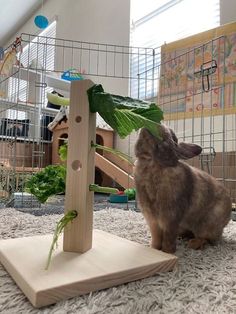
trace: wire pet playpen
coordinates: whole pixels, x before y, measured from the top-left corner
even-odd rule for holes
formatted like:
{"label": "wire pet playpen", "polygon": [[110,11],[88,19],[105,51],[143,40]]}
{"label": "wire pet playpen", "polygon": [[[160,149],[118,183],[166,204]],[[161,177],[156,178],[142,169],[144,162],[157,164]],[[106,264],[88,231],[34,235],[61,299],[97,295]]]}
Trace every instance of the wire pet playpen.
{"label": "wire pet playpen", "polygon": [[233,203],[235,203],[236,195],[236,155],[235,151],[236,147],[235,137],[236,123],[235,107],[236,103],[235,93],[236,89],[236,74],[235,70],[236,44],[236,25],[234,23],[225,26],[166,45],[162,46],[162,61],[160,73],[159,103],[165,113],[165,120],[175,131],[178,135],[179,139],[184,141],[193,142],[202,146],[203,150],[200,156],[190,161],[194,166],[199,167],[213,175],[219,180],[223,182],[230,192]]}
{"label": "wire pet playpen", "polygon": [[[236,89],[235,84],[236,73],[234,64],[236,40],[235,25],[229,34],[216,36],[210,32],[208,36],[198,37],[193,37],[188,41],[179,41],[156,49],[83,42],[24,34],[5,51],[5,60],[10,54],[9,60],[5,64],[1,63],[0,79],[1,107],[0,114],[1,122],[0,147],[1,177],[0,190],[2,201],[8,200],[10,193],[24,190],[24,186],[27,176],[52,163],[52,134],[47,128],[48,123],[52,121],[58,110],[48,104],[46,93],[54,91],[69,98],[70,81],[81,73],[84,78],[90,78],[93,82],[102,84],[105,90],[114,94],[127,95],[136,98],[156,101],[164,111],[166,123],[174,129],[180,140],[197,143],[204,147],[201,155],[190,162],[210,173],[223,182],[229,190],[234,204],[236,197],[236,178],[235,129],[236,125],[235,106]],[[114,145],[120,149],[126,148],[126,153],[132,154],[132,149],[136,136],[131,136],[123,145],[114,134]],[[97,127],[109,129],[99,116],[97,122]]]}
{"label": "wire pet playpen", "polygon": [[[1,105],[0,116],[1,122],[0,143],[1,181],[0,191],[2,203],[7,201],[13,192],[23,192],[27,177],[59,159],[52,154],[55,144],[51,133],[47,127],[57,114],[61,106],[49,103],[47,93],[55,93],[65,97],[70,97],[70,81],[80,78],[81,74],[85,78],[89,78],[95,83],[102,84],[105,90],[117,94],[130,95],[135,98],[152,98],[156,89],[154,73],[155,50],[150,48],[142,48],[75,41],[23,34],[14,43],[5,50],[4,58],[0,65],[0,101]],[[108,125],[97,114],[98,139],[101,139],[101,130],[111,131]],[[130,179],[129,170],[125,164],[118,164],[122,169],[128,188]],[[107,143],[112,147],[115,142],[119,147],[119,139],[112,133]],[[60,144],[67,136],[63,130],[60,134]],[[130,149],[125,147],[126,152],[130,154]],[[118,163],[113,157],[112,163]]]}

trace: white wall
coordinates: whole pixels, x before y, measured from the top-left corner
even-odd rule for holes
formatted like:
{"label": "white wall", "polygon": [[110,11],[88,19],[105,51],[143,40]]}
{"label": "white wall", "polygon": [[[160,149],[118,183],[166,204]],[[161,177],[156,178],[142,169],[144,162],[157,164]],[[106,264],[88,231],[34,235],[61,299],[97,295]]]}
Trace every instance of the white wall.
{"label": "white wall", "polygon": [[220,24],[222,25],[227,23],[232,22],[236,20],[236,1],[234,0],[220,0]]}
{"label": "white wall", "polygon": [[[51,21],[56,15],[58,18],[57,37],[61,38],[93,42],[110,43],[124,45],[129,45],[129,30],[130,0],[80,0],[47,0],[44,5],[43,14]],[[34,24],[34,17],[38,14],[42,13],[41,9],[36,13],[34,14],[24,26],[19,29],[16,35],[7,42],[12,42],[16,36],[21,34],[23,32],[35,34],[39,32],[39,30]]]}

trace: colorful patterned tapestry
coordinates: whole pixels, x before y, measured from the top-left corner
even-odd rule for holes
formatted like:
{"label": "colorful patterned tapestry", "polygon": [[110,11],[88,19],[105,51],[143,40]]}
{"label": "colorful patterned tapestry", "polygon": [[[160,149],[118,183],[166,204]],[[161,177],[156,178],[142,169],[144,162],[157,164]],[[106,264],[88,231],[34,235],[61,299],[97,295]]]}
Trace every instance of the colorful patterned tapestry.
{"label": "colorful patterned tapestry", "polygon": [[164,112],[190,112],[219,109],[224,107],[227,108],[236,106],[236,23],[232,23],[215,29],[168,44],[162,46],[161,55],[161,73],[160,78],[159,101],[160,106],[164,109]]}

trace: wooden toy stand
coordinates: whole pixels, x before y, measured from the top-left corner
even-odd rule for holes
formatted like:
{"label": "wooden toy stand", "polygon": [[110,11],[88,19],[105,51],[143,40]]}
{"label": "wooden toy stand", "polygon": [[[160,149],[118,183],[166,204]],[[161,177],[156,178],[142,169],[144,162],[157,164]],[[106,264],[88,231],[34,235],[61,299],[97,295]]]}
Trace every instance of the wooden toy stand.
{"label": "wooden toy stand", "polygon": [[176,257],[141,245],[99,230],[93,230],[93,192],[89,192],[89,185],[94,181],[94,158],[95,152],[91,145],[91,141],[95,141],[96,114],[90,113],[86,90],[94,84],[89,80],[72,82],[71,87],[71,93],[69,137],[69,147],[68,151],[65,212],[76,209],[78,216],[66,228],[64,235],[64,241],[59,241],[59,246],[54,253],[49,270],[44,270],[53,235],[44,235],[4,240],[0,240],[0,261],[30,301],[36,307],[40,307],[55,303],[60,300],[125,283],[153,275],[159,272],[172,270],[177,261]]}

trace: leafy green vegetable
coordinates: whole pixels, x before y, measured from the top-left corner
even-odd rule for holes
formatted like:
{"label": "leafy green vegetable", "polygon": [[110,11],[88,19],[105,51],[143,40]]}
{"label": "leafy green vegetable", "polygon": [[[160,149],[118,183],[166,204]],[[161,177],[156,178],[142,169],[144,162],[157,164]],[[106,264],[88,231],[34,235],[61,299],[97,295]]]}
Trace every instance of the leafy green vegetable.
{"label": "leafy green vegetable", "polygon": [[109,152],[115,155],[120,157],[122,159],[126,161],[132,165],[134,165],[134,163],[132,159],[133,158],[128,155],[116,149],[110,147],[104,146],[97,144],[92,143],[91,146],[92,147],[96,148],[97,149],[101,149],[105,151]]}
{"label": "leafy green vegetable", "polygon": [[[143,115],[141,115],[137,112],[135,112],[139,110],[119,109],[114,109],[113,114],[114,118],[116,119],[116,123],[112,125],[110,122],[111,127],[116,130],[120,137],[123,138],[130,134],[133,130],[137,131],[139,129],[143,127],[145,127],[154,135],[158,137],[160,136],[158,130],[157,123],[152,120],[148,119]],[[144,114],[148,112],[143,112]]]}
{"label": "leafy green vegetable", "polygon": [[67,143],[65,143],[61,145],[59,149],[59,154],[60,158],[62,161],[66,161],[67,159],[67,145],[68,147]]}
{"label": "leafy green vegetable", "polygon": [[[99,145],[100,144],[91,143],[91,147],[95,148],[96,149],[101,149],[105,151],[109,152],[115,155],[120,157],[122,159],[126,161],[132,165],[134,165],[132,158],[128,155],[116,149],[110,147]],[[68,145],[69,144],[65,143],[64,144],[60,146],[59,153],[61,160],[63,161],[67,160],[67,155]]]}
{"label": "leafy green vegetable", "polygon": [[36,196],[38,200],[42,203],[45,203],[49,197],[56,194],[63,193],[65,192],[66,173],[66,169],[64,165],[50,165],[46,167],[41,171],[33,175],[26,183],[26,191]]}
{"label": "leafy green vegetable", "polygon": [[135,200],[136,193],[136,189],[134,188],[128,188],[130,189],[125,189],[124,193],[127,195],[129,200]]}
{"label": "leafy green vegetable", "polygon": [[50,248],[46,265],[45,269],[47,270],[50,264],[52,256],[52,254],[55,248],[55,244],[57,247],[57,242],[60,235],[67,224],[77,217],[77,215],[78,215],[76,211],[68,211],[60,220],[57,224],[56,227],[53,237],[53,240]]}
{"label": "leafy green vegetable", "polygon": [[146,127],[154,135],[160,138],[158,126],[163,118],[163,113],[159,107],[157,107],[155,103],[148,103],[148,102],[128,97],[123,97],[118,95],[114,95],[104,92],[102,85],[95,85],[87,90],[90,107],[90,112],[98,112],[105,121],[118,133],[121,138],[123,138],[130,134],[134,130],[138,130],[139,128]]}
{"label": "leafy green vegetable", "polygon": [[115,194],[120,191],[116,188],[104,187],[102,187],[96,184],[90,184],[89,186],[89,190],[92,191],[99,193]]}
{"label": "leafy green vegetable", "polygon": [[64,106],[68,106],[70,103],[70,99],[68,98],[62,97],[57,94],[47,93],[47,98],[50,103],[55,105]]}

